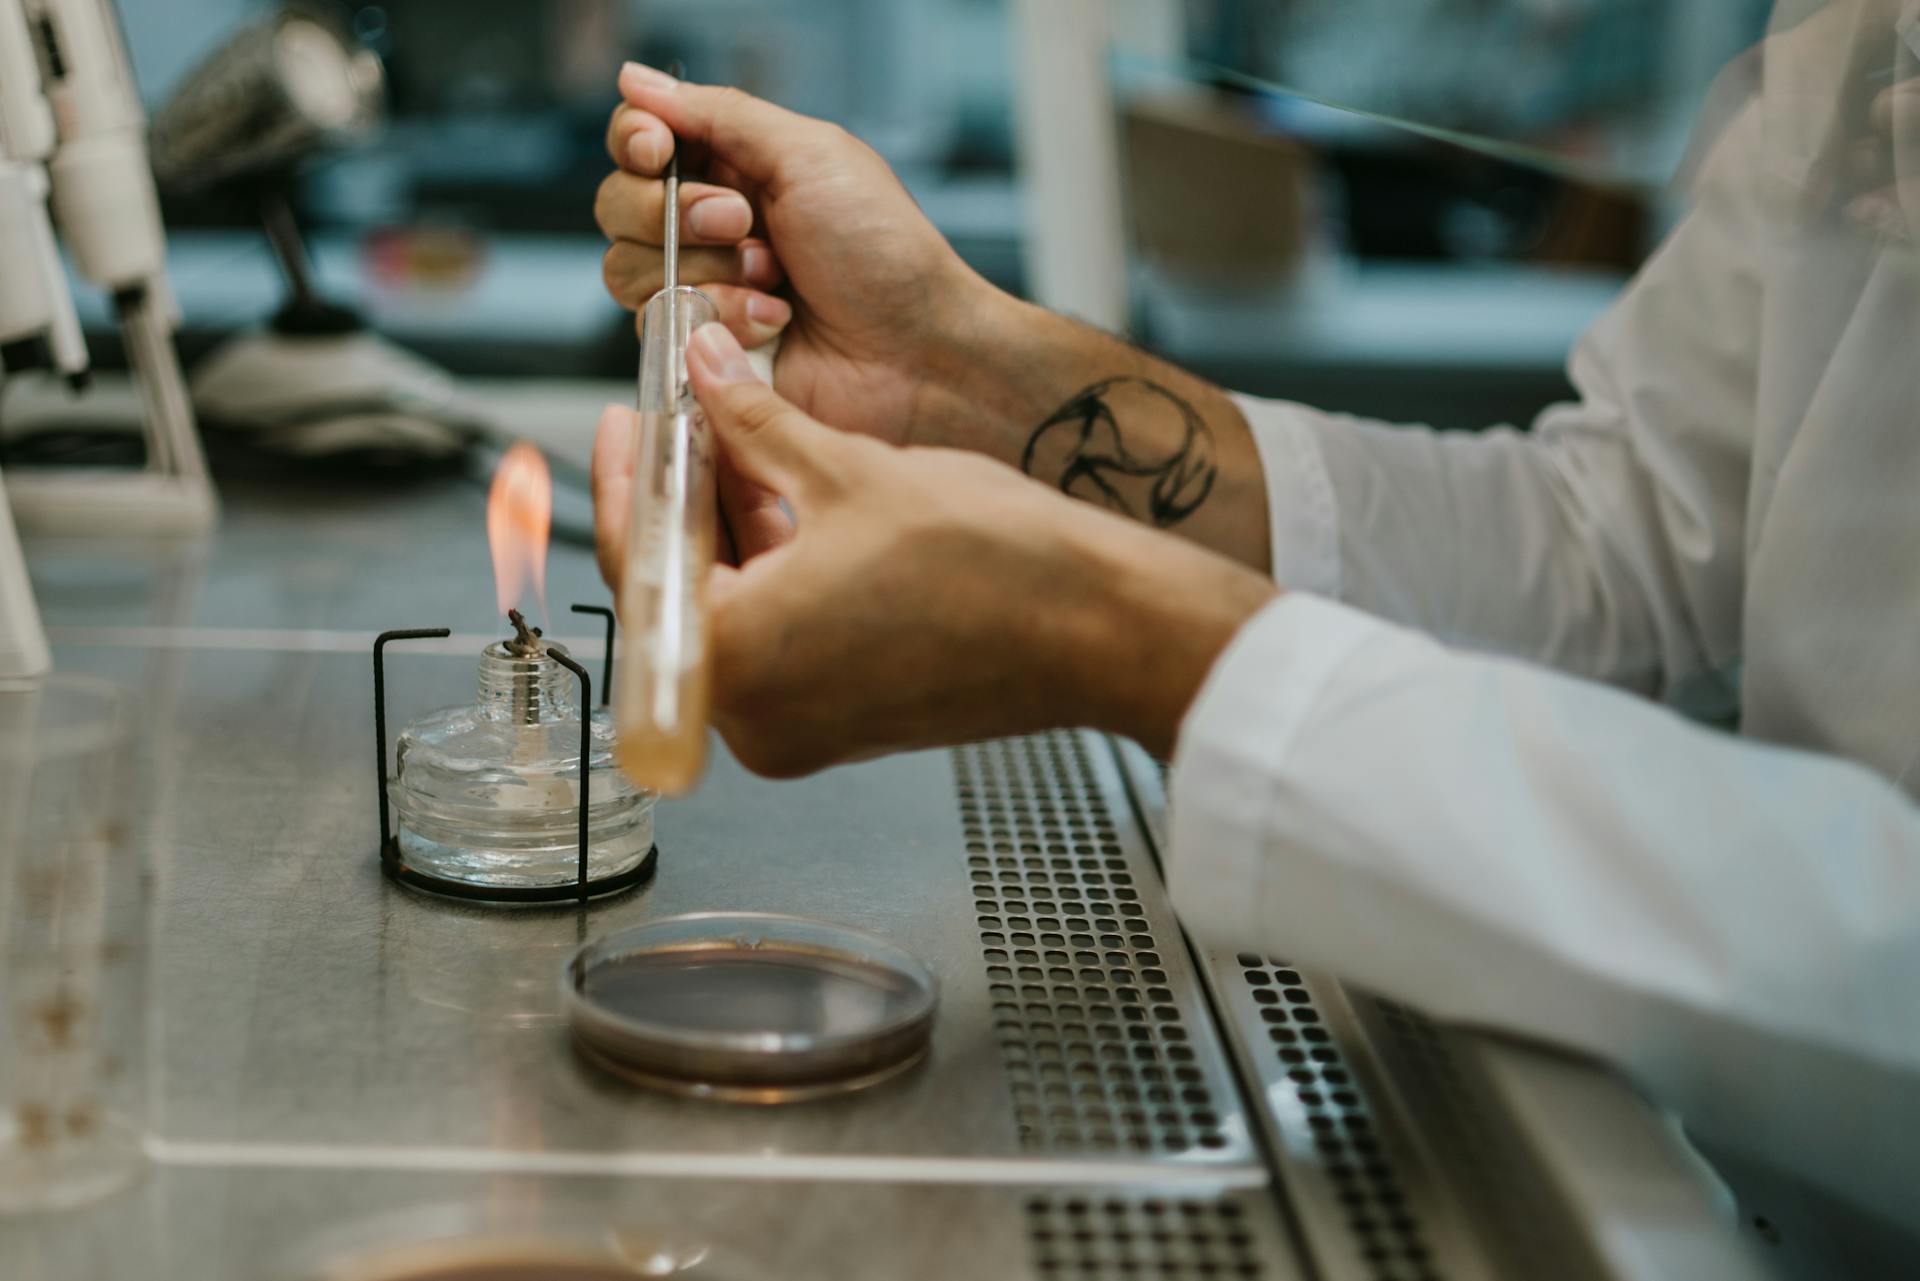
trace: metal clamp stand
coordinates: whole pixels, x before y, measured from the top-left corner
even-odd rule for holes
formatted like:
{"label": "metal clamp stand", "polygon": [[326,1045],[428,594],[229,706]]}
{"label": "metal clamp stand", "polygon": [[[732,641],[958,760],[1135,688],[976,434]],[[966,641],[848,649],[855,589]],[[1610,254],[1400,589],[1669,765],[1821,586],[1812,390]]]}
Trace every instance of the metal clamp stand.
{"label": "metal clamp stand", "polygon": [[[379,634],[373,645],[377,778],[381,869],[388,878],[414,889],[463,900],[509,904],[551,904],[592,899],[620,893],[648,882],[655,872],[658,856],[657,843],[633,869],[603,878],[589,877],[589,796],[592,744],[592,681],[586,670],[567,656],[549,651],[549,656],[575,674],[580,686],[581,723],[578,858],[576,882],[545,886],[487,886],[452,880],[422,871],[406,863],[392,830],[388,786],[384,650],[388,642],[449,637],[449,628],[392,630]],[[613,611],[604,607],[575,605],[572,612],[602,615],[606,621],[607,643],[602,685],[602,706],[606,706],[611,680],[614,627]]]}

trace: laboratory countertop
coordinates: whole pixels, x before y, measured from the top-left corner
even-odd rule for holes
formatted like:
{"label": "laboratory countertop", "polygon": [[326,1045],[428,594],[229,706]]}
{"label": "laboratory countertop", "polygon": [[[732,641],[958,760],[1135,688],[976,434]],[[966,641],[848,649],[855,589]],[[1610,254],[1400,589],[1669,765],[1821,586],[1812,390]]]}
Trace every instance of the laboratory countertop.
{"label": "laboratory countertop", "polygon": [[[1099,741],[1063,736],[1054,788],[1079,831],[1076,854],[1097,866],[1084,889],[1107,919],[1086,935],[1101,968],[1078,971],[1103,1002],[1130,1001],[1153,1031],[1100,1079],[1133,1093],[1131,1132],[1116,1095],[1048,1131],[1010,1079],[974,878],[949,753],[923,753],[777,785],[751,777],[720,750],[695,796],[659,807],[657,877],[642,890],[570,910],[499,910],[430,898],[387,883],[378,870],[370,643],[378,629],[451,626],[453,640],[389,650],[390,725],[472,696],[478,647],[495,634],[480,484],[459,477],[375,484],[293,471],[226,482],[217,536],[178,545],[27,539],[34,584],[61,669],[107,675],[139,695],[140,833],[158,877],[150,978],[157,1015],[148,1066],[151,1177],[99,1214],[0,1224],[0,1273],[15,1281],[119,1274],[122,1249],[164,1277],[247,1277],[305,1241],[380,1215],[367,1240],[411,1233],[443,1210],[600,1216],[643,1235],[670,1226],[738,1260],[724,1276],[934,1276],[901,1256],[977,1239],[958,1275],[1003,1274],[1030,1250],[1027,1196],[1102,1187],[1135,1202],[1166,1196],[1241,1216],[1220,1247],[1286,1260],[1253,1128],[1177,926],[1154,885],[1150,848]],[[581,941],[623,925],[689,910],[791,911],[873,931],[907,944],[939,974],[943,995],[930,1058],[906,1077],[856,1097],[766,1111],[639,1092],[577,1059],[560,1016],[560,967]],[[602,652],[595,625],[564,613],[568,601],[606,602],[587,548],[556,546],[547,577],[555,630],[590,662]],[[579,452],[589,438],[599,390],[542,388],[518,423],[557,450]],[[836,1216],[902,1222],[912,1230],[851,1265],[829,1243]],[[775,1274],[757,1257],[796,1249],[798,1262]]]}
{"label": "laboratory countertop", "polygon": [[[645,889],[583,907],[506,912],[427,897],[388,883],[379,872],[370,645],[383,628],[449,626],[454,638],[389,651],[390,725],[471,696],[478,647],[496,634],[479,480],[447,475],[404,483],[263,466],[224,479],[218,534],[182,544],[27,539],[29,565],[60,668],[105,674],[139,695],[139,836],[156,872],[148,1175],[129,1194],[76,1213],[0,1221],[0,1273],[10,1281],[88,1281],[100,1277],[305,1281],[320,1263],[369,1246],[439,1234],[522,1232],[600,1242],[700,1278],[1129,1277],[1397,1278],[1514,1275],[1515,1250],[1570,1249],[1565,1277],[1631,1275],[1612,1264],[1711,1216],[1709,1200],[1636,1098],[1603,1073],[1552,1070],[1532,1084],[1537,1107],[1482,1110],[1432,1066],[1455,1046],[1462,1079],[1495,1079],[1487,1053],[1278,959],[1192,951],[1161,889],[1159,771],[1137,752],[1091,734],[1065,732],[884,760],[787,783],[755,779],[719,750],[699,791],[658,810],[659,873]],[[942,1001],[927,1062],[863,1095],[756,1110],[638,1091],[578,1059],[559,1015],[560,967],[579,942],[626,924],[693,910],[793,911],[869,930],[912,948],[940,977]],[[519,433],[581,460],[609,386],[498,384],[485,397]],[[553,630],[593,661],[601,642],[565,605],[606,602],[588,548],[556,544],[547,575]],[[1476,1203],[1489,1169],[1550,1211],[1539,1230],[1504,1244]],[[1575,1115],[1636,1178],[1583,1177],[1578,1151],[1541,1118]],[[1463,1115],[1474,1133],[1513,1135],[1508,1146],[1458,1150]]]}

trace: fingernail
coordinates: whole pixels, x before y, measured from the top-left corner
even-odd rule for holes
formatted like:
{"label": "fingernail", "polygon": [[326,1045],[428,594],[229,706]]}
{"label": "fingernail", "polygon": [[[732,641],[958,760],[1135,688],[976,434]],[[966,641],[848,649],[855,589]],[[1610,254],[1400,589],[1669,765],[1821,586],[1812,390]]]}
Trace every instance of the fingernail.
{"label": "fingernail", "polygon": [[729,195],[705,198],[690,206],[687,215],[687,226],[693,234],[710,240],[732,240],[743,236],[751,229],[752,213],[746,201],[738,196]]}
{"label": "fingernail", "polygon": [[727,329],[717,322],[709,322],[698,329],[691,340],[689,350],[696,354],[714,381],[725,384],[753,381],[756,377],[744,350]]}
{"label": "fingernail", "polygon": [[651,173],[656,173],[665,165],[666,157],[663,153],[664,141],[651,130],[642,130],[630,136],[627,146],[630,161],[635,168]]}
{"label": "fingernail", "polygon": [[787,325],[792,315],[792,307],[785,301],[765,294],[753,293],[748,298],[745,310],[747,319],[761,341],[768,339]]}
{"label": "fingernail", "polygon": [[742,250],[742,279],[748,284],[769,284],[777,277],[777,267],[771,250],[763,246],[752,246]]}
{"label": "fingernail", "polygon": [[621,85],[636,88],[648,88],[658,90],[668,90],[677,87],[679,82],[673,77],[663,72],[638,62],[629,61],[623,64],[620,74]]}

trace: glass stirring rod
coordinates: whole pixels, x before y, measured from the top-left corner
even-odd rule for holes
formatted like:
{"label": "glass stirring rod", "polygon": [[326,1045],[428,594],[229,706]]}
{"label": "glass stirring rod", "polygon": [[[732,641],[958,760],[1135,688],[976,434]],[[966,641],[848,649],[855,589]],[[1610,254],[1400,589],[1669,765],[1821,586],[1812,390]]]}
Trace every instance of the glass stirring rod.
{"label": "glass stirring rod", "polygon": [[677,142],[666,171],[664,213],[664,287],[649,300],[641,314],[638,410],[628,547],[618,602],[621,626],[614,691],[617,763],[636,784],[672,796],[691,790],[703,768],[710,701],[708,587],[715,556],[716,521],[713,446],[709,425],[688,386],[685,357],[690,334],[718,315],[712,301],[698,290],[678,284],[679,220],[679,150]]}

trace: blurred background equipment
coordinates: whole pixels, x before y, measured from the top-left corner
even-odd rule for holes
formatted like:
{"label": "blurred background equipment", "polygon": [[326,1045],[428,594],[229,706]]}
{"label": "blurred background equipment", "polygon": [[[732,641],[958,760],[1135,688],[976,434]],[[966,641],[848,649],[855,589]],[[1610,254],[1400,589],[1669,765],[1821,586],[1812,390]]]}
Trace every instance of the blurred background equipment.
{"label": "blurred background equipment", "polygon": [[50,655],[10,509],[6,503],[0,501],[0,680],[41,675],[50,668]]}
{"label": "blurred background equipment", "polygon": [[[86,352],[54,243],[47,203],[48,184],[44,163],[55,142],[51,113],[41,92],[24,9],[12,2],[0,4],[0,263],[5,269],[6,288],[0,291],[0,366],[43,363],[77,382],[85,380]],[[0,677],[36,675],[48,669],[50,659],[8,502],[0,500]]]}
{"label": "blurred background equipment", "polygon": [[358,140],[371,131],[381,117],[383,72],[377,57],[355,45],[324,10],[294,4],[240,30],[197,67],[154,116],[152,151],[156,176],[167,188],[190,189],[238,175],[265,176],[281,184],[302,159],[320,150]]}
{"label": "blurred background equipment", "polygon": [[[1768,0],[1060,0],[557,0],[532,6],[515,0],[164,0],[121,5],[131,56],[155,113],[154,151],[199,416],[258,448],[359,461],[458,457],[490,430],[473,405],[562,396],[583,415],[629,383],[635,321],[605,294],[592,200],[609,167],[603,138],[619,62],[684,60],[693,79],[728,83],[844,125],[876,146],[968,263],[1002,287],[1090,317],[1216,381],[1377,417],[1468,429],[1522,421],[1568,393],[1565,354],[1679,212],[1667,182],[1715,73],[1764,31]],[[24,276],[11,271],[0,323],[29,337],[56,373],[122,365],[153,343],[125,343],[111,296],[65,289],[52,255]],[[0,235],[30,243],[51,142],[34,143],[32,75],[0,78],[9,162],[0,181]],[[11,461],[75,413],[41,381],[12,380],[0,429]],[[10,56],[35,60],[17,12]]]}
{"label": "blurred background equipment", "polygon": [[[841,124],[876,145],[966,260],[1000,286],[1075,309],[1219,380],[1365,413],[1464,427],[1519,420],[1566,393],[1564,354],[1677,212],[1665,186],[1713,75],[1764,29],[1767,0],[1378,0],[1078,0],[1043,6],[1004,0],[390,0],[342,0],[333,24],[384,63],[389,114],[381,132],[291,174],[287,199],[306,234],[313,289],[360,312],[372,329],[459,376],[624,379],[634,321],[604,296],[591,202],[608,167],[603,137],[620,61],[683,58],[693,79],[729,83]],[[165,193],[189,315],[186,352],[200,354],[276,307],[286,274],[258,247],[259,203],[220,183]],[[1227,129],[1253,150],[1210,171],[1241,206],[1243,236],[1270,221],[1257,281],[1192,264],[1162,233],[1179,179],[1162,162],[1221,142]],[[164,100],[233,31],[274,12],[257,0],[171,0],[126,8],[135,55],[149,89]],[[1050,184],[1100,204],[1111,224],[1047,236],[1037,195]],[[1042,283],[1078,256],[1100,306],[1069,304]],[[1050,18],[1083,38],[1068,47],[1026,29]],[[1272,154],[1284,176],[1252,174]]]}
{"label": "blurred background equipment", "polygon": [[[44,192],[75,273],[107,295],[142,399],[144,456],[139,467],[17,469],[6,483],[13,514],[26,527],[90,531],[121,529],[188,531],[209,526],[216,509],[172,342],[179,315],[168,279],[164,237],[146,151],[143,114],[113,11],[103,0],[3,0],[9,16],[0,22],[5,74],[5,146],[14,178],[7,241],[0,249],[9,276],[36,281],[19,298],[39,314],[10,317],[2,359],[9,377],[29,369],[52,369],[74,386],[83,385],[90,363],[72,331],[67,283],[35,197]],[[44,166],[44,185],[33,173]]]}
{"label": "blurred background equipment", "polygon": [[0,0],[0,269],[8,283],[0,303],[0,394],[24,371],[50,371],[75,392],[86,387],[91,365],[54,231],[78,275],[108,295],[142,401],[143,458],[134,467],[13,469],[0,507],[0,675],[33,674],[47,667],[46,649],[18,548],[13,520],[31,528],[87,531],[193,531],[211,525],[216,509],[172,341],[178,315],[167,277],[163,233],[145,147],[144,120],[113,10],[100,0]]}
{"label": "blurred background equipment", "polygon": [[378,56],[358,43],[335,11],[294,3],[244,27],[195,67],[156,115],[153,136],[155,171],[168,192],[217,191],[256,210],[287,291],[284,301],[264,327],[244,329],[198,361],[192,383],[196,407],[209,426],[244,433],[254,446],[302,457],[360,455],[385,459],[446,458],[459,454],[475,437],[474,417],[446,373],[374,333],[357,307],[322,294],[291,198],[305,163],[366,141],[384,115],[384,73]]}

